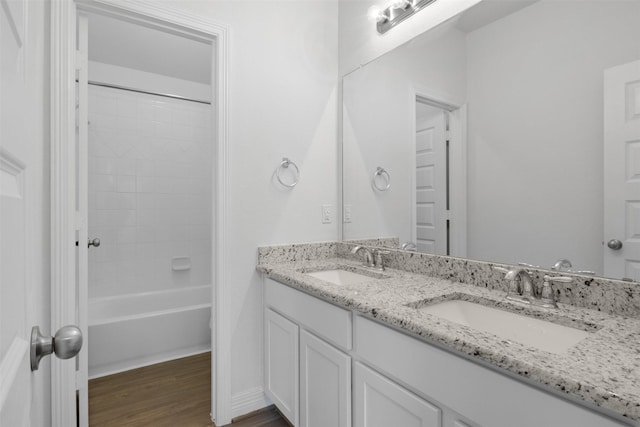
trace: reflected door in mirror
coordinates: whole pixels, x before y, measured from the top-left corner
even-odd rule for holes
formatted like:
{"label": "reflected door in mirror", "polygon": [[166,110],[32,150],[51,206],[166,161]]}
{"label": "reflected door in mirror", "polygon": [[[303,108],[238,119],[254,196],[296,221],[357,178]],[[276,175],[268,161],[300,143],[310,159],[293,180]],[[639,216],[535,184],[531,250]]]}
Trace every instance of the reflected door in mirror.
{"label": "reflected door in mirror", "polygon": [[449,255],[448,240],[448,232],[447,201],[448,197],[447,174],[447,119],[448,113],[440,108],[434,107],[416,100],[416,133],[415,140],[416,150],[415,163],[416,167],[415,204],[416,219],[415,224],[415,241],[419,252],[443,255]]}
{"label": "reflected door in mirror", "polygon": [[606,244],[604,250],[604,275],[610,277],[622,277],[640,281],[640,60],[605,70],[604,95],[604,178],[604,241],[619,240],[621,244]]}

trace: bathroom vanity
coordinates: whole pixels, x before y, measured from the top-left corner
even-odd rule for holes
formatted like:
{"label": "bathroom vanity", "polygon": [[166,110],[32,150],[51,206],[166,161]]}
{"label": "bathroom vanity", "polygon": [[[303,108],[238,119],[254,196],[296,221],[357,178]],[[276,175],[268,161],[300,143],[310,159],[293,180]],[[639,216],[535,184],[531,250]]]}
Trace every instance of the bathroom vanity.
{"label": "bathroom vanity", "polygon": [[[265,393],[295,426],[515,426],[619,426],[640,425],[639,357],[636,351],[640,320],[560,303],[557,309],[527,307],[505,300],[504,292],[398,269],[377,270],[363,268],[358,260],[336,257],[334,248],[292,255],[296,248],[279,252],[289,254],[281,259],[260,257],[258,268],[264,275],[264,305]],[[452,322],[423,309],[445,301],[462,300],[580,331],[586,335],[567,348],[549,347],[543,350],[535,343],[522,344],[516,340]]]}

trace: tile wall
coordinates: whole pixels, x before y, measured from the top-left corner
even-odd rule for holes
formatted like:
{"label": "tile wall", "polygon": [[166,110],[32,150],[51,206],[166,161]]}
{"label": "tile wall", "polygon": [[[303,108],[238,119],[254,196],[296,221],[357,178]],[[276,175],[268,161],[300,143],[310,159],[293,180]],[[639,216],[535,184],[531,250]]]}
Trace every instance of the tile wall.
{"label": "tile wall", "polygon": [[89,297],[93,298],[207,284],[211,284],[212,153],[210,105],[90,85],[89,95],[89,239],[100,238],[102,246],[89,249]]}

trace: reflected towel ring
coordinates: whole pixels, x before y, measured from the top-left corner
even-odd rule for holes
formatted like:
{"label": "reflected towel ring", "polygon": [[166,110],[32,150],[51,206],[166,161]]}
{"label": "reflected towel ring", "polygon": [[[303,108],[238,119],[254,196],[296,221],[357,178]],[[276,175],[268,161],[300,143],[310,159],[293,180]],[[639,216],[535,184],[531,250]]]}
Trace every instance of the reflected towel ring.
{"label": "reflected towel ring", "polygon": [[[373,187],[379,191],[385,191],[389,189],[391,180],[390,175],[384,168],[378,166],[372,177],[372,183]],[[376,177],[382,177],[386,182],[386,186],[378,185]]]}
{"label": "reflected towel ring", "polygon": [[[295,187],[298,183],[300,178],[300,174],[299,169],[295,163],[291,161],[287,158],[283,158],[281,163],[276,169],[276,176],[278,180],[282,185],[286,187],[291,188]],[[291,164],[295,170],[295,175],[294,179],[292,183],[287,183],[283,181],[280,175],[280,171],[283,169],[287,169]]]}

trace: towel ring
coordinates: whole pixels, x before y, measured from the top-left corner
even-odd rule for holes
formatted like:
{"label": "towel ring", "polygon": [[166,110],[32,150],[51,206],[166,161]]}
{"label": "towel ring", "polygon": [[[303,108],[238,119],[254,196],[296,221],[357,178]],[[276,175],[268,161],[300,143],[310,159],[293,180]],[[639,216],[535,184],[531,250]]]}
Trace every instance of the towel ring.
{"label": "towel ring", "polygon": [[[300,174],[299,169],[295,163],[291,161],[287,158],[283,158],[281,163],[276,169],[276,176],[278,180],[282,185],[286,187],[291,188],[295,187],[298,183],[300,178]],[[295,177],[292,183],[287,183],[283,181],[280,175],[280,171],[283,169],[287,169],[291,164],[295,170]]]}
{"label": "towel ring", "polygon": [[[372,180],[372,184],[375,189],[379,191],[385,191],[389,189],[391,180],[390,175],[384,168],[378,166],[376,170],[373,174]],[[376,177],[382,177],[386,182],[386,186],[378,185]]]}

